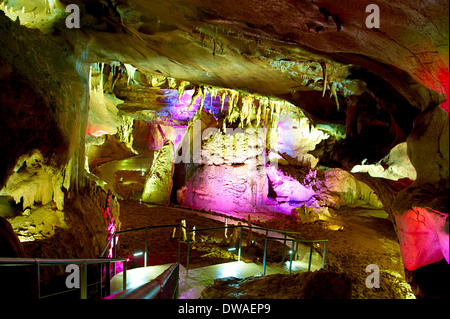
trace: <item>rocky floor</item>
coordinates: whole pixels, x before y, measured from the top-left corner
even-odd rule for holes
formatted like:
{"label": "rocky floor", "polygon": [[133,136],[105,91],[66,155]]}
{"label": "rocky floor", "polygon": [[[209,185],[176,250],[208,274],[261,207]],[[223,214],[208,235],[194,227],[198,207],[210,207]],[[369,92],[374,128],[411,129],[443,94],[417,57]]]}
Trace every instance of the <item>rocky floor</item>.
{"label": "rocky floor", "polygon": [[[325,264],[325,270],[334,273],[346,275],[352,282],[351,299],[401,299],[413,297],[411,289],[405,281],[401,257],[394,229],[382,210],[376,210],[365,207],[347,207],[334,211],[331,220],[305,224],[298,223],[289,219],[269,218],[259,222],[260,227],[301,232],[305,239],[328,239]],[[131,200],[120,202],[121,210],[120,218],[123,230],[150,225],[163,225],[179,223],[181,219],[185,219],[189,229],[196,225],[196,229],[223,226],[222,222],[200,216],[189,210],[176,207],[151,206]],[[236,253],[227,251],[228,245],[222,244],[223,230],[196,232],[196,241],[191,244],[189,267],[194,268],[238,259]],[[178,253],[178,240],[171,239],[173,228],[160,228],[149,231],[149,250],[148,265],[176,262]],[[121,257],[130,256],[136,251],[144,249],[145,231],[120,235],[118,253]],[[263,237],[255,234],[256,245],[252,248],[243,247],[242,257],[244,261],[262,262]],[[367,288],[365,279],[371,274],[366,271],[366,267],[371,264],[378,265],[380,272],[380,288]],[[265,290],[265,298],[277,298],[280,292],[276,290],[268,292],[262,280],[273,280],[268,275],[266,279],[258,279],[256,286],[252,286],[252,296],[256,296],[254,290],[259,288]],[[272,247],[268,254],[271,261],[280,261],[282,247]],[[186,266],[187,243],[183,241],[180,252],[182,265]],[[133,257],[130,267],[143,265],[143,257]],[[236,283],[229,282],[229,288],[235,291]],[[246,280],[246,285],[252,285],[250,280]],[[316,246],[318,251],[322,251],[323,247]],[[224,287],[224,281],[218,284]],[[288,281],[295,285],[295,281]],[[247,238],[245,232],[243,238]]]}

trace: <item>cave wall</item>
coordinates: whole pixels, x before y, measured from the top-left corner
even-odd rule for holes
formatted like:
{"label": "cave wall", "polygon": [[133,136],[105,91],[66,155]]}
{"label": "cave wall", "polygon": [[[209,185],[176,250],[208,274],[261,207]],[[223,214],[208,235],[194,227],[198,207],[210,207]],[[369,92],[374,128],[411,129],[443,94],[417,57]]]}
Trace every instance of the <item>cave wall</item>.
{"label": "cave wall", "polygon": [[0,50],[2,87],[1,96],[1,124],[2,134],[1,147],[9,151],[1,158],[2,164],[0,170],[0,184],[4,186],[20,156],[39,150],[48,165],[58,169],[73,191],[77,191],[84,184],[84,130],[86,126],[88,96],[84,90],[87,78],[84,70],[76,65],[77,60],[73,58],[70,46],[63,41],[43,35],[37,30],[30,30],[20,26],[19,22],[13,22],[0,11],[0,29],[2,33]]}
{"label": "cave wall", "polygon": [[[28,241],[25,250],[26,257],[73,258],[96,258],[105,244],[109,233],[107,222],[102,214],[105,207],[105,191],[95,192],[95,183],[88,182],[85,173],[85,136],[88,118],[89,96],[89,68],[83,61],[83,47],[74,48],[70,44],[58,37],[21,26],[19,19],[13,22],[0,10],[0,87],[0,135],[0,148],[2,152],[0,159],[0,191],[3,196],[11,196],[20,205],[23,212],[11,220],[15,234]],[[116,227],[121,226],[118,218],[119,208],[117,206]]]}
{"label": "cave wall", "polygon": [[[399,191],[392,204],[392,208],[403,260],[409,279],[418,288],[417,295],[440,296],[449,295],[441,280],[448,278],[449,248],[449,160],[449,120],[443,110],[435,105],[431,105],[428,109],[421,113],[414,122],[414,128],[407,140],[409,157],[417,172],[417,179],[407,187]],[[441,274],[441,278],[437,277],[437,273]]]}

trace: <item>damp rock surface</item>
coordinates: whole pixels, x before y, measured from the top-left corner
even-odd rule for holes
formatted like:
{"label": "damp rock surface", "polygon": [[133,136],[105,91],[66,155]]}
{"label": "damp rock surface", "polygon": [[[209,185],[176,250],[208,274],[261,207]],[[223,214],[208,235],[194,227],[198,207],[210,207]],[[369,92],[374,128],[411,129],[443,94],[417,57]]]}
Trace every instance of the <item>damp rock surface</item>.
{"label": "damp rock surface", "polygon": [[350,299],[352,292],[352,286],[350,278],[345,275],[321,270],[308,273],[302,273],[290,275],[282,274],[274,274],[265,276],[253,277],[248,277],[244,279],[230,277],[226,278],[216,279],[212,285],[205,288],[201,294],[201,299]]}

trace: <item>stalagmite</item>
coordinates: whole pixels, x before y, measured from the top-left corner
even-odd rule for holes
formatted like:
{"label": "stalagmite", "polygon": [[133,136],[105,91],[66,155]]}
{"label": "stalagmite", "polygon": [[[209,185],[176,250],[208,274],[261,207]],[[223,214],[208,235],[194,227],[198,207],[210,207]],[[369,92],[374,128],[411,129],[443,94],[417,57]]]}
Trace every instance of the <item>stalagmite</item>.
{"label": "stalagmite", "polygon": [[182,226],[182,241],[187,241],[186,225],[186,220],[182,220],[181,222]]}
{"label": "stalagmite", "polygon": [[196,231],[195,233],[196,227],[197,226],[193,226],[193,229],[191,233],[191,241],[194,242],[195,242],[195,235]]}
{"label": "stalagmite", "polygon": [[166,205],[170,203],[170,195],[173,184],[174,160],[174,150],[173,143],[167,140],[155,156],[150,172],[146,180],[143,193],[142,194],[142,201],[149,203],[154,203]]}

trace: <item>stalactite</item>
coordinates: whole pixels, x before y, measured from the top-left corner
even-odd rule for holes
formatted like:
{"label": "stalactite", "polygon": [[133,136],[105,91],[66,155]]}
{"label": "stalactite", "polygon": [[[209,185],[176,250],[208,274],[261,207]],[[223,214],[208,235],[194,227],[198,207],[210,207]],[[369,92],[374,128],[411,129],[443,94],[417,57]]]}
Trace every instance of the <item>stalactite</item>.
{"label": "stalactite", "polygon": [[323,77],[324,81],[323,88],[322,97],[326,96],[325,95],[327,84],[327,70],[326,63],[321,63],[323,73]]}
{"label": "stalactite", "polygon": [[167,83],[170,89],[175,89],[177,87],[176,80],[173,78],[169,78],[171,77],[167,78]]}
{"label": "stalactite", "polygon": [[269,101],[270,109],[270,119],[269,117],[271,124],[272,122],[274,109],[274,105],[273,101]]}
{"label": "stalactite", "polygon": [[127,85],[131,84],[130,83],[130,79],[133,83],[134,79],[134,75],[137,69],[138,68],[136,68],[129,64],[125,64],[125,66],[127,73],[127,77],[128,77],[127,81]]}
{"label": "stalactite", "polygon": [[98,87],[98,91],[103,93],[103,82],[104,72],[103,74],[104,70],[104,63],[102,62],[99,64],[101,65],[100,70],[100,78]]}
{"label": "stalactite", "polygon": [[265,115],[264,120],[266,128],[267,127],[269,127],[270,123],[270,109],[269,107],[265,107]]}
{"label": "stalactite", "polygon": [[333,96],[334,97],[337,108],[338,112],[339,110],[339,103],[336,90],[336,86],[337,86],[336,82],[332,82],[331,89],[331,93]]}
{"label": "stalactite", "polygon": [[229,100],[228,113],[228,117],[230,117],[233,111],[233,109],[235,105],[234,101],[235,97],[234,91],[229,93],[232,93],[228,96]]}
{"label": "stalactite", "polygon": [[227,96],[227,95],[226,91],[223,91],[221,97],[221,112],[223,112],[224,102],[225,104],[225,99]]}
{"label": "stalactite", "polygon": [[177,89],[178,93],[178,102],[180,102],[180,99],[181,97],[184,93],[186,86],[190,84],[189,82],[185,81],[181,81],[181,83],[179,84]]}
{"label": "stalactite", "polygon": [[190,104],[188,108],[188,110],[189,112],[192,108],[194,104],[197,99],[197,98],[201,97],[202,93],[200,88],[199,86],[195,86],[194,91]]}
{"label": "stalactite", "polygon": [[261,126],[261,104],[258,99],[258,106],[256,114],[256,121],[258,126]]}
{"label": "stalactite", "polygon": [[200,105],[199,109],[202,110],[203,110],[205,97],[206,94],[203,88],[204,87],[200,87],[199,91],[200,93],[200,99],[201,97]]}

